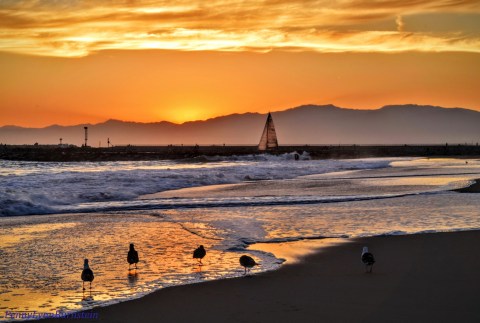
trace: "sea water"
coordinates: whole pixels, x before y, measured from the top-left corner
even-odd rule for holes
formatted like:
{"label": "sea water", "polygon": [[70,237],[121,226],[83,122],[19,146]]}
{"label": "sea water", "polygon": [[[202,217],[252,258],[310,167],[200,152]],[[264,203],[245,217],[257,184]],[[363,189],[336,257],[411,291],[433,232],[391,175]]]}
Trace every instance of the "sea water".
{"label": "sea water", "polygon": [[[252,256],[262,265],[253,271],[275,270],[284,260],[274,249],[260,246],[277,242],[282,248],[303,253],[319,241],[338,241],[350,237],[403,234],[480,229],[480,201],[477,194],[461,194],[450,190],[470,185],[473,179],[480,177],[480,161],[474,160],[446,159],[383,158],[352,160],[311,160],[306,154],[297,162],[291,154],[277,156],[268,155],[179,161],[77,163],[47,163],[0,161],[0,313],[7,311],[35,311],[39,312],[74,311],[136,298],[161,288],[243,275],[238,259],[243,253]],[[80,277],[84,258],[88,258],[95,275],[91,291],[88,284],[83,292]],[[129,270],[126,255],[129,243],[134,243],[140,257],[138,268]],[[192,257],[192,252],[202,243],[208,251],[201,267]]]}

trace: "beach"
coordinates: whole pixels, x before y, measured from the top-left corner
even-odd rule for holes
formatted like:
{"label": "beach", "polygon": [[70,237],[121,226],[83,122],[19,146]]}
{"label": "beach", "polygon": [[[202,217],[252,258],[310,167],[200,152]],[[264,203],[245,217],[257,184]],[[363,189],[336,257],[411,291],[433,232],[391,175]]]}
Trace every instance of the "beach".
{"label": "beach", "polygon": [[[479,271],[478,247],[480,227],[478,190],[479,160],[401,158],[315,161],[305,156],[298,163],[289,154],[278,156],[247,157],[206,162],[147,162],[63,163],[5,162],[0,174],[3,180],[0,237],[2,257],[0,283],[0,319],[7,320],[7,312],[60,314],[99,317],[90,321],[113,322],[151,321],[182,322],[193,320],[223,322],[291,322],[333,322],[476,321],[479,314],[474,302],[479,285],[476,276]],[[84,259],[88,259],[95,276],[92,286],[83,291],[80,276]],[[368,246],[377,260],[372,274],[366,274],[360,255],[363,246]],[[246,278],[238,259],[245,253],[261,264]],[[138,269],[129,270],[126,255],[129,243],[134,243],[140,258]],[[200,245],[206,246],[207,254],[200,267],[191,252]]]}
{"label": "beach", "polygon": [[[92,310],[98,313],[100,322],[187,322],[191,321],[206,322],[413,322],[478,322],[480,318],[480,308],[478,304],[478,292],[480,288],[480,231],[456,232],[354,239],[347,243],[324,248],[295,264],[282,266],[279,270],[245,277],[167,288],[148,295],[140,299]],[[372,273],[366,273],[360,258],[361,250],[366,244],[377,260]],[[55,322],[63,320],[46,320],[46,322]]]}

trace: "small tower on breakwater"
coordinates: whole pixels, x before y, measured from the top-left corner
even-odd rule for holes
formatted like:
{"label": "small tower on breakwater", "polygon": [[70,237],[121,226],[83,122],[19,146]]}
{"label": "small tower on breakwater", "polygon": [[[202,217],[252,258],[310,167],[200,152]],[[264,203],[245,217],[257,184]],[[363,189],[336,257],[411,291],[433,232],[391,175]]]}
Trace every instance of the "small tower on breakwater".
{"label": "small tower on breakwater", "polygon": [[84,143],[84,147],[87,147],[88,137],[88,127],[85,126],[84,129],[85,134]]}

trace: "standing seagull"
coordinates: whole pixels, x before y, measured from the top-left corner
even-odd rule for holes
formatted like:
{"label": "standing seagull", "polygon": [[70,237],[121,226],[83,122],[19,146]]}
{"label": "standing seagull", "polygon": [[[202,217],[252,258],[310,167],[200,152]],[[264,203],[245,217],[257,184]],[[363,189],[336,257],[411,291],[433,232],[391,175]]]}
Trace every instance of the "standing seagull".
{"label": "standing seagull", "polygon": [[245,269],[244,275],[245,274],[247,273],[247,267],[249,272],[250,270],[250,268],[255,267],[253,266],[258,265],[252,257],[246,255],[242,255],[239,260],[242,267],[243,266]]}
{"label": "standing seagull", "polygon": [[373,265],[374,265],[375,261],[374,257],[372,253],[368,252],[368,247],[364,246],[366,247],[363,247],[362,254],[361,258],[366,267],[366,272],[372,273]]}
{"label": "standing seagull", "polygon": [[85,291],[84,283],[87,281],[88,282],[90,282],[90,291],[91,289],[91,284],[94,279],[94,275],[92,270],[89,268],[88,259],[85,259],[84,262],[84,268],[81,275],[83,289]]}
{"label": "standing seagull", "polygon": [[137,268],[137,264],[139,261],[138,253],[134,248],[134,244],[132,243],[131,242],[129,252],[128,250],[127,260],[129,264],[129,271],[132,264],[135,264],[135,269]]}
{"label": "standing seagull", "polygon": [[194,250],[193,254],[193,258],[198,259],[199,259],[199,264],[202,264],[202,260],[205,256],[206,255],[206,251],[203,246],[204,245],[200,245],[197,249]]}

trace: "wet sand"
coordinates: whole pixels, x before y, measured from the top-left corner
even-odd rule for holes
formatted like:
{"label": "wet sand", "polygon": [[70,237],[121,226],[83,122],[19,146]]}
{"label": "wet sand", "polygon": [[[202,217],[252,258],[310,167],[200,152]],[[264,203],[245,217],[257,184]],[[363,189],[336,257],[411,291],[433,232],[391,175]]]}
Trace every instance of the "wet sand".
{"label": "wet sand", "polygon": [[[91,322],[189,322],[193,321],[202,322],[480,322],[480,307],[477,302],[480,289],[480,231],[378,237],[357,239],[350,242],[325,248],[314,254],[305,257],[303,261],[284,266],[277,271],[246,277],[168,288],[139,299],[107,307],[94,309],[100,319]],[[360,259],[361,248],[366,244],[377,260],[372,274],[366,273]]]}
{"label": "wet sand", "polygon": [[476,179],[474,184],[471,185],[467,187],[459,189],[454,190],[454,191],[462,193],[480,193],[480,179]]}

